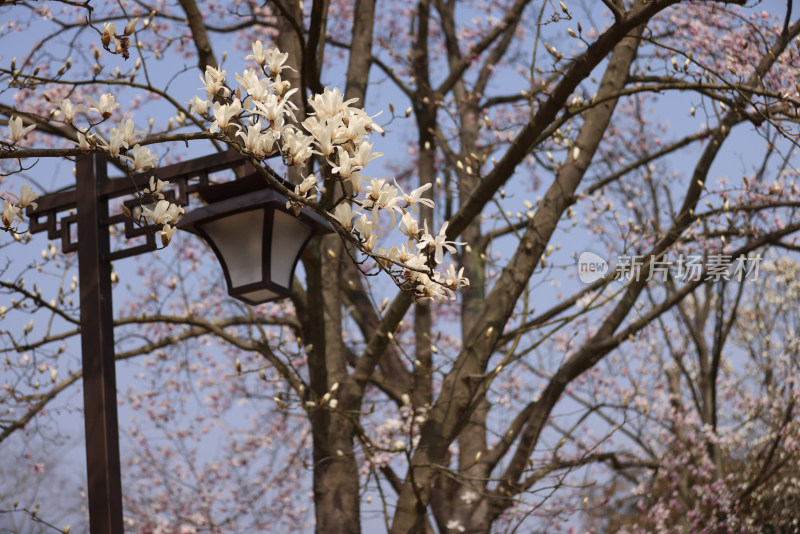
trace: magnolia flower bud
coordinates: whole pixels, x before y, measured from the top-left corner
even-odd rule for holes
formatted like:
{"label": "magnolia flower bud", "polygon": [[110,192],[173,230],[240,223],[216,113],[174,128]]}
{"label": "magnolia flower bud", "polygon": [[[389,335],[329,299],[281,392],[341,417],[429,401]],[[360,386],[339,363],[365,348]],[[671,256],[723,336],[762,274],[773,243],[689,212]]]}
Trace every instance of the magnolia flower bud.
{"label": "magnolia flower bud", "polygon": [[127,23],[124,29],[124,35],[129,36],[135,31],[135,28],[137,23],[140,17],[136,17]]}

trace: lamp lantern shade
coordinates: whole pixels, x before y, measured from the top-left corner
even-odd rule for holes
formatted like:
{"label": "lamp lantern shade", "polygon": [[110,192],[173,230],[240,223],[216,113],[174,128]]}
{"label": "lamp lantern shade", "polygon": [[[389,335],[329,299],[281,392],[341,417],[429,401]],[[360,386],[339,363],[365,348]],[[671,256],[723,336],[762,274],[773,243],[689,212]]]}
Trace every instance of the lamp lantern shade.
{"label": "lamp lantern shade", "polygon": [[275,190],[268,188],[265,179],[256,173],[234,181],[200,188],[200,195],[208,204],[189,213],[180,220],[177,227],[201,236],[213,250],[222,266],[230,295],[252,305],[290,296],[294,272],[302,250],[312,237],[334,231],[323,217],[303,207],[296,216],[293,210],[286,208],[287,198]]}

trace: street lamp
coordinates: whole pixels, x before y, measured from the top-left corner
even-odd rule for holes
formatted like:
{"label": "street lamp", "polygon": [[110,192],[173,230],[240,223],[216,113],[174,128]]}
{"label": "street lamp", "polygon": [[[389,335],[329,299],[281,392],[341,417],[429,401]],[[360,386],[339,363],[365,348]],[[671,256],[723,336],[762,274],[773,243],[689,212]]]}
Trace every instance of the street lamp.
{"label": "street lamp", "polygon": [[181,219],[177,227],[201,236],[213,250],[222,266],[230,295],[253,305],[289,296],[295,268],[301,252],[309,240],[314,236],[334,232],[329,224],[319,215],[304,208],[296,214],[286,207],[287,198],[273,189],[265,188],[265,178],[255,173],[235,181],[199,188],[199,196],[209,204],[193,211]]}
{"label": "street lamp", "polygon": [[[61,239],[63,252],[78,251],[80,298],[80,321],[90,530],[92,534],[123,534],[123,518],[117,412],[111,276],[111,261],[156,250],[155,226],[139,227],[124,214],[109,215],[109,201],[120,196],[129,196],[148,187],[151,177],[173,184],[178,192],[166,191],[167,200],[186,206],[190,193],[198,193],[210,204],[187,215],[179,226],[203,236],[210,244],[223,266],[230,294],[249,303],[258,303],[289,295],[294,269],[304,246],[312,236],[333,231],[323,218],[303,208],[297,217],[285,208],[286,198],[267,187],[264,178],[256,174],[222,184],[210,184],[209,173],[250,165],[237,151],[230,151],[186,161],[128,177],[108,179],[105,154],[93,154],[77,158],[75,188],[37,198],[38,209],[27,209],[31,233],[46,231],[49,239]],[[124,224],[127,248],[110,250],[109,226]],[[129,199],[123,203],[130,208],[140,205],[139,199]],[[127,238],[144,238],[144,243],[129,245]],[[77,225],[77,239],[72,225]]]}

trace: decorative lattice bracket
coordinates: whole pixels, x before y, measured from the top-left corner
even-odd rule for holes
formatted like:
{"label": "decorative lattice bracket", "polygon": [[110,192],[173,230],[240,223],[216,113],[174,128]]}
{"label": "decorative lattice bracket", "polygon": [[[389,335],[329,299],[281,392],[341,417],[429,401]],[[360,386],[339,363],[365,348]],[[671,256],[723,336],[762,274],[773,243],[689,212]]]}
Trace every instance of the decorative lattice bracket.
{"label": "decorative lattice bracket", "polygon": [[[181,206],[187,205],[191,194],[209,185],[209,174],[250,165],[243,156],[233,149],[223,153],[214,154],[182,162],[126,177],[100,180],[98,184],[99,197],[107,202],[122,196],[132,197],[122,202],[132,213],[140,207],[142,202],[137,193],[148,187],[151,177],[167,182],[174,187],[163,191],[166,199]],[[75,189],[65,191],[46,195],[37,199],[38,206],[35,211],[28,207],[27,214],[30,222],[29,230],[32,234],[46,231],[50,240],[60,239],[63,252],[78,251],[77,227],[78,216],[75,212],[77,205],[77,193]],[[111,261],[152,251],[157,249],[156,234],[158,226],[140,226],[132,219],[121,212],[103,218],[98,224],[107,226],[124,225],[125,247],[111,251],[105,260]],[[143,242],[128,245],[128,240],[144,237]]]}

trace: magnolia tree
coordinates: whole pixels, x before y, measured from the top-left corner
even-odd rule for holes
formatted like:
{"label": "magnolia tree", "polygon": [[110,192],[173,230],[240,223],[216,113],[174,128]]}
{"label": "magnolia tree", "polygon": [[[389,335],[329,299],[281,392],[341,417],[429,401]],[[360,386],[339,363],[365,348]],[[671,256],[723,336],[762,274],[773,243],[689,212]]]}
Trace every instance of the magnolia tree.
{"label": "magnolia tree", "polygon": [[749,7],[742,1],[608,0],[599,5],[526,1],[385,3],[362,1],[110,4],[65,1],[0,7],[6,20],[0,39],[17,57],[0,59],[0,111],[8,122],[0,144],[3,197],[1,246],[8,252],[0,288],[4,363],[0,441],[4,458],[24,458],[3,492],[2,516],[68,532],[61,493],[30,495],[19,488],[25,478],[46,479],[57,468],[46,454],[81,434],[59,424],[60,415],[76,410],[80,377],[74,259],[47,243],[39,259],[25,216],[45,190],[71,185],[42,179],[88,153],[103,152],[124,177],[202,152],[236,150],[286,199],[288,210],[311,209],[326,218],[337,232],[310,242],[288,301],[249,307],[229,299],[209,251],[194,239],[174,239],[182,209],[168,200],[169,185],[152,178],[126,217],[159,233],[164,250],[117,269],[116,329],[126,529],[132,532],[484,532],[525,530],[730,531],[789,530],[800,513],[796,488],[800,447],[793,409],[798,396],[796,264],[785,256],[797,250],[796,125],[800,95],[795,82],[800,24],[792,19],[791,4]]}

